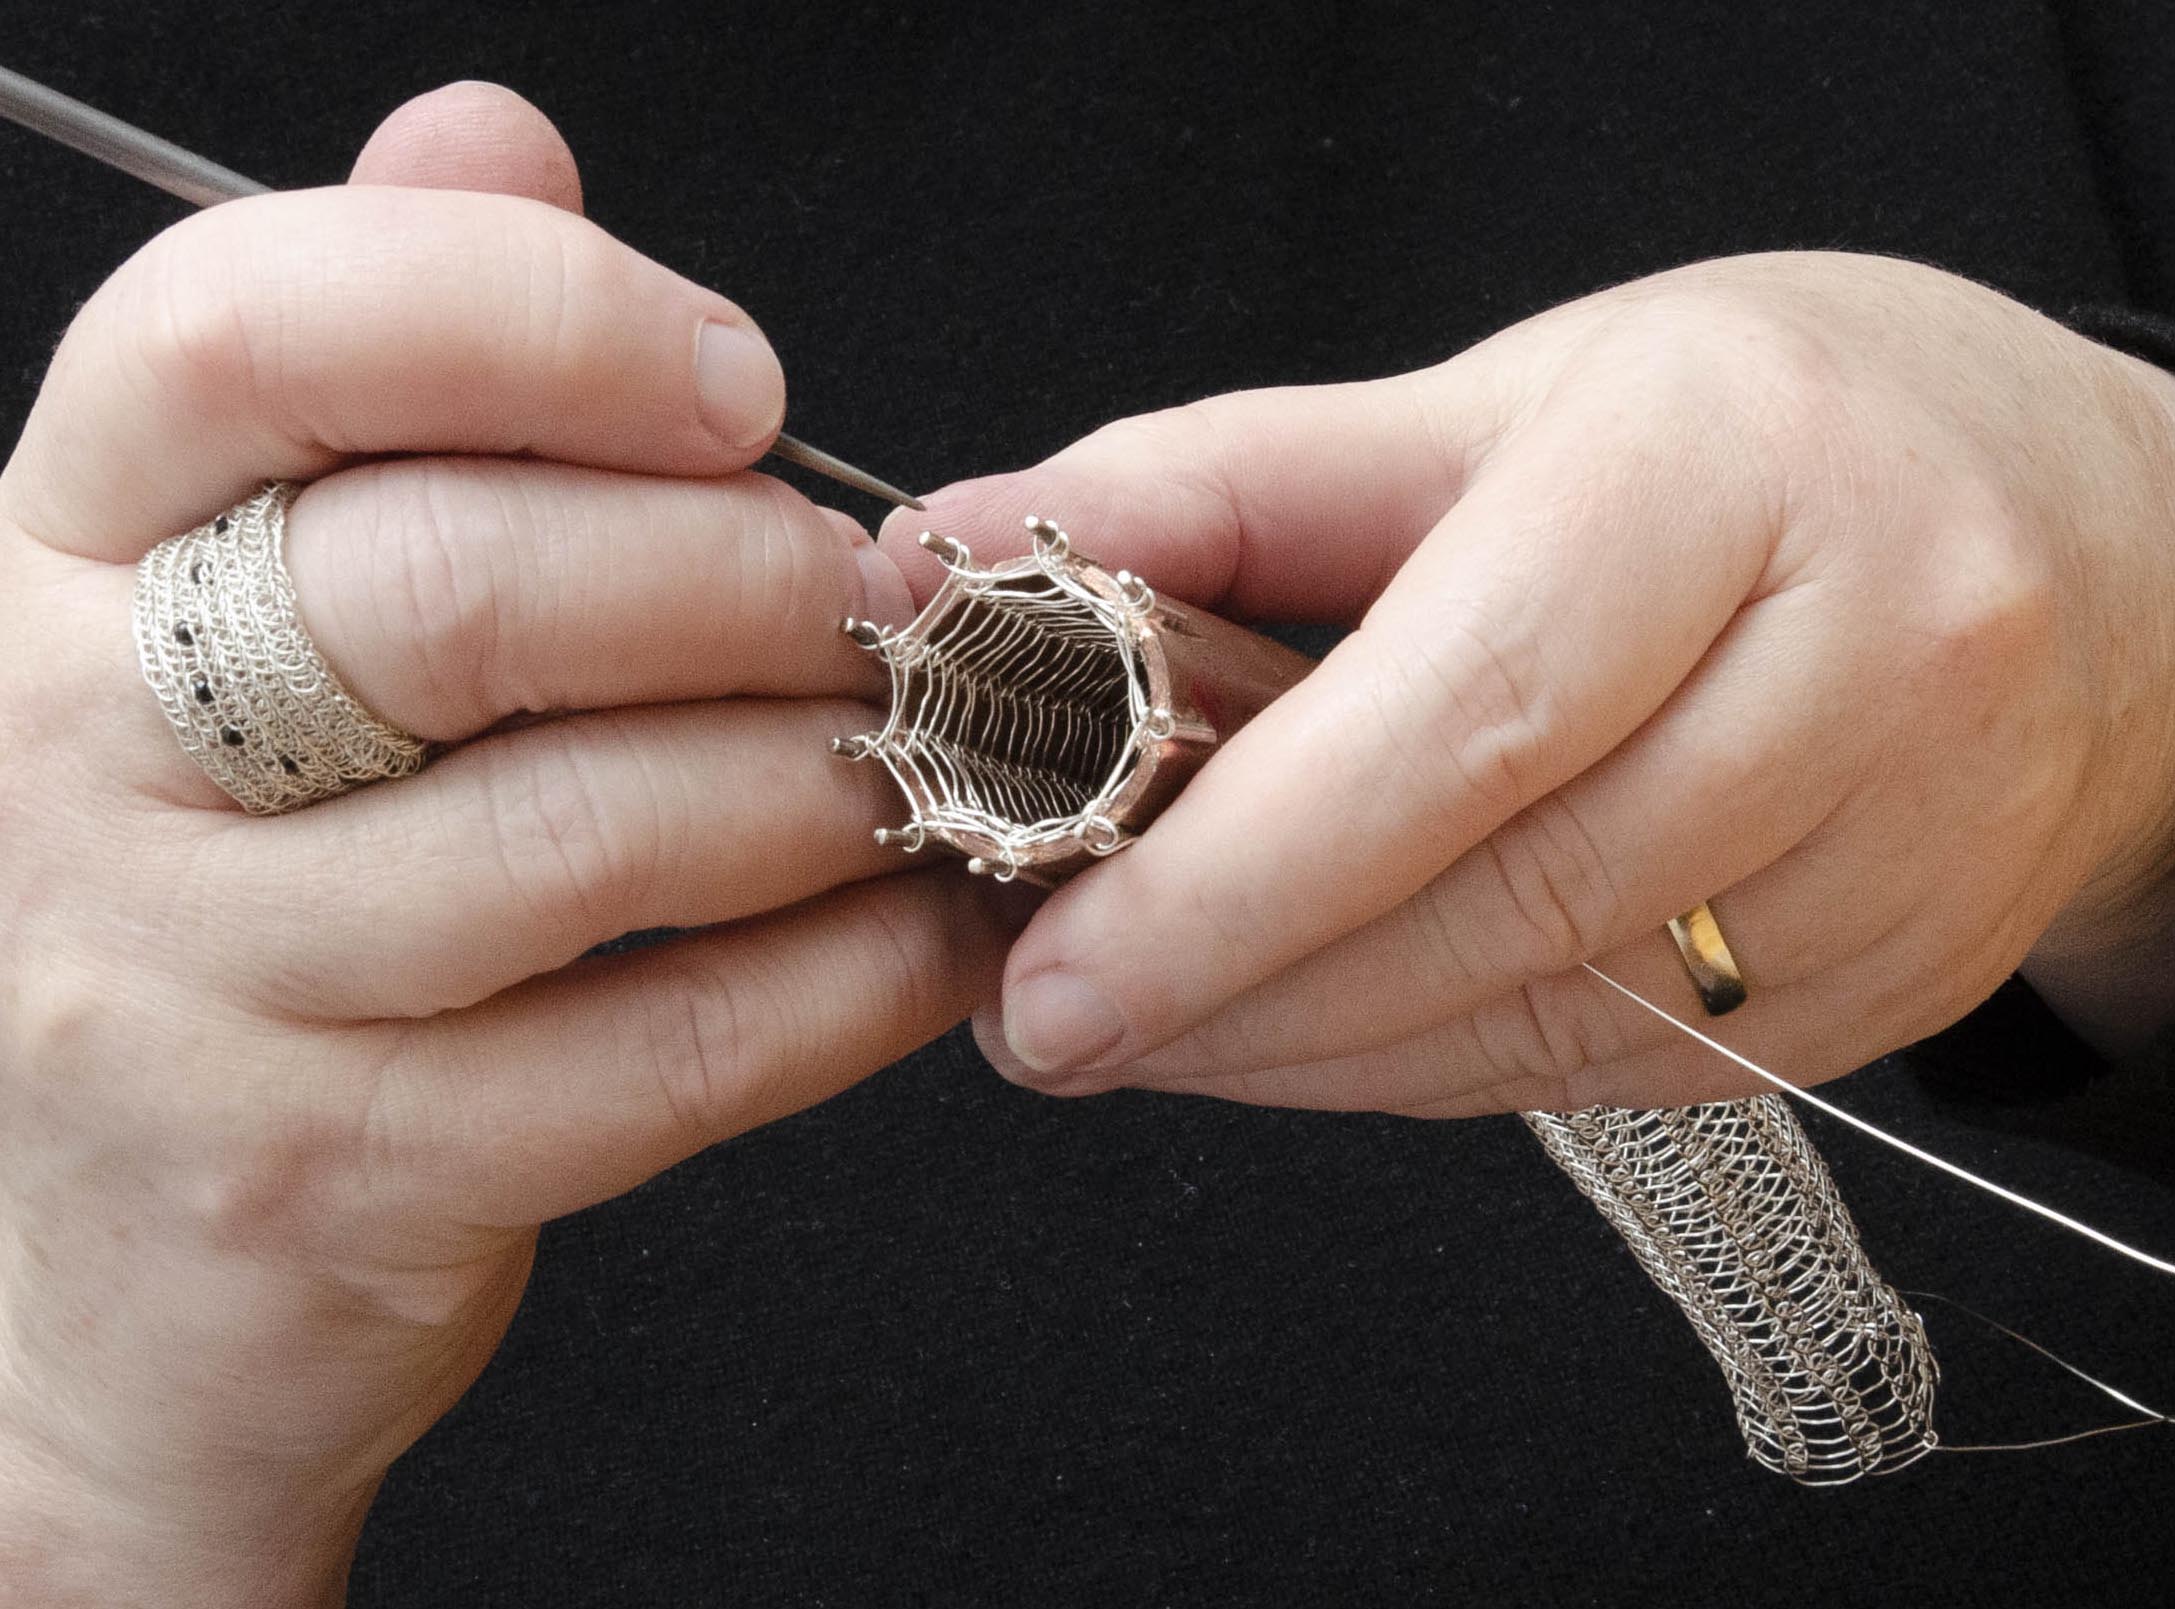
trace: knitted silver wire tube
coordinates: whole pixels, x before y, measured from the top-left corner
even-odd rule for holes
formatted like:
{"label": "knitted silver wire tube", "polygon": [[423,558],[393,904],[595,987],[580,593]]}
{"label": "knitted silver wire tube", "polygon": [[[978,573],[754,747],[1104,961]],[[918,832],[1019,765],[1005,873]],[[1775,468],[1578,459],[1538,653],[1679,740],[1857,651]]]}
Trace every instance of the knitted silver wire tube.
{"label": "knitted silver wire tube", "polygon": [[300,624],[293,584],[281,557],[286,513],[299,489],[293,482],[275,482],[214,520],[158,544],[139,562],[133,612],[140,668],[184,749],[220,787],[253,814],[280,814],[351,790],[367,782],[411,775],[428,759],[428,744],[369,712],[341,683]]}
{"label": "knitted silver wire tube", "polygon": [[[1921,1320],[1872,1266],[1832,1179],[1790,1106],[1778,1095],[1672,1110],[1605,1108],[1524,1115],[1543,1147],[1624,1239],[1640,1266],[1680,1309],[1723,1373],[1750,1457],[1805,1484],[1833,1484],[1904,1467],[1935,1445],[1931,1419],[1937,1373]],[[891,674],[890,711],[882,730],[833,744],[848,759],[880,758],[910,807],[907,826],[878,834],[912,853],[933,842],[968,841],[969,867],[1008,877],[1045,846],[1078,840],[1097,855],[1122,847],[1110,804],[1137,757],[1170,729],[1139,684],[1136,640],[1147,606],[1084,583],[1068,535],[1033,518],[1035,559],[982,568],[960,544],[930,533],[922,541],[951,571],[945,586],[904,631],[848,620],[847,633],[884,660]],[[1744,999],[1744,984],[1710,909],[1701,904],[1671,927],[1709,1011],[1725,1010]],[[1082,836],[1097,821],[1109,836]]]}
{"label": "knitted silver wire tube", "polygon": [[1784,1097],[1769,1095],[1663,1111],[1597,1107],[1566,1114],[1523,1114],[1549,1154],[1619,1233],[1644,1271],[1679,1307],[1725,1376],[1748,1452],[1756,1462],[1808,1485],[1835,1484],[1904,1467],[1937,1445],[1931,1416],[1938,1372],[1920,1316],[1874,1269],[1826,1167]]}

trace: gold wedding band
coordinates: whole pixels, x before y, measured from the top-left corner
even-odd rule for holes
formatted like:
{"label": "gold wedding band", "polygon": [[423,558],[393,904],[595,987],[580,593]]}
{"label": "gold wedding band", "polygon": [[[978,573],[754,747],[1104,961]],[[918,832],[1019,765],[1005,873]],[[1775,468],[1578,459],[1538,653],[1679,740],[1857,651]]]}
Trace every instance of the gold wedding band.
{"label": "gold wedding band", "polygon": [[1703,901],[1690,911],[1669,921],[1668,929],[1676,943],[1708,1015],[1724,1015],[1744,1003],[1748,992],[1742,975],[1709,905]]}

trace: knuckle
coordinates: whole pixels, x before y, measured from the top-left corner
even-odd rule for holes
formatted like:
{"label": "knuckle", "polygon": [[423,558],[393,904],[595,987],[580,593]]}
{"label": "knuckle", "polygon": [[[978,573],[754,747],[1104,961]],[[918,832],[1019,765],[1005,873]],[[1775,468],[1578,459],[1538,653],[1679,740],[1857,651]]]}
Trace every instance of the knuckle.
{"label": "knuckle", "polygon": [[276,1121],[263,1116],[227,1123],[200,1167],[191,1213],[206,1243],[223,1250],[255,1251],[290,1239],[294,1228],[312,1217],[311,1204],[321,1198],[325,1175],[343,1146],[332,1126],[289,1111]]}
{"label": "knuckle", "polygon": [[344,1058],[301,1090],[279,1076],[293,1052],[275,1040],[258,1038],[238,1069],[231,1055],[222,1066],[220,1082],[197,1090],[188,1127],[200,1139],[186,1209],[207,1244],[242,1253],[312,1245],[345,1219],[384,1142],[372,1078],[357,1079]]}
{"label": "knuckle", "polygon": [[1192,402],[1109,421],[1089,434],[1081,444],[1083,450],[1128,461],[1173,459],[1187,460],[1189,447],[1199,447],[1208,425],[1200,403]]}
{"label": "knuckle", "polygon": [[502,232],[495,244],[512,271],[505,277],[518,289],[505,306],[513,340],[542,358],[548,370],[561,372],[582,370],[590,356],[587,334],[591,324],[583,315],[586,287],[595,285],[604,272],[604,255],[596,250],[596,239],[588,229],[559,227],[559,220],[511,208],[501,210]]}
{"label": "knuckle", "polygon": [[[530,590],[516,572],[526,544],[516,538],[517,515],[507,496],[453,463],[421,460],[370,471],[361,530],[351,533],[350,545],[364,556],[366,574],[356,600],[372,613],[374,630],[400,653],[376,656],[410,682],[402,699],[440,724],[470,725],[502,714],[496,681],[507,667],[504,648],[522,637],[520,613]],[[434,735],[459,735],[451,726]]]}
{"label": "knuckle", "polygon": [[1260,884],[1226,875],[1218,877],[1192,877],[1184,883],[1183,911],[1202,954],[1227,961],[1254,956],[1277,945],[1285,919],[1275,904],[1275,892]]}
{"label": "knuckle", "polygon": [[1589,978],[1557,975],[1526,980],[1471,1017],[1473,1053],[1488,1072],[1492,1086],[1516,1090],[1527,1109],[1561,1111],[1577,1104],[1576,1091],[1585,1083],[1588,1072],[1626,1056],[1635,1043],[1624,1022]]}
{"label": "knuckle", "polygon": [[1507,1071],[1544,1082],[1549,1088],[1562,1090],[1566,1100],[1579,1075],[1620,1055],[1621,1039],[1606,1026],[1608,1020],[1582,1008],[1589,997],[1584,989],[1566,989],[1558,979],[1544,978],[1526,981],[1513,995],[1531,1044],[1527,1055]]}
{"label": "knuckle", "polygon": [[659,872],[639,846],[678,841],[667,818],[667,792],[653,777],[641,791],[651,815],[647,822],[630,822],[631,800],[606,800],[598,773],[609,760],[594,748],[608,727],[602,719],[584,722],[582,740],[541,727],[526,733],[519,748],[503,750],[487,781],[490,841],[505,885],[524,901],[537,920],[573,925],[583,936],[597,931],[647,899]]}
{"label": "knuckle", "polygon": [[[879,980],[885,996],[884,1018],[909,1029],[928,1024],[933,1032],[967,1010],[981,940],[989,931],[978,890],[963,878],[946,887],[915,887],[906,898],[877,898],[870,901],[867,940],[873,953],[860,969],[862,977]],[[983,961],[995,961],[1001,947],[979,957]]]}
{"label": "knuckle", "polygon": [[1523,940],[1513,946],[1520,971],[1548,973],[1564,970],[1591,955],[1600,945],[1620,899],[1604,859],[1573,807],[1556,794],[1539,801],[1482,845],[1500,885],[1509,916]]}
{"label": "knuckle", "polygon": [[1629,374],[1647,406],[1691,408],[1702,415],[1721,406],[1756,430],[1763,439],[1801,449],[1808,434],[1828,434],[1847,413],[1848,393],[1844,370],[1830,341],[1811,318],[1766,290],[1711,272],[1660,276],[1604,327],[1613,369]]}
{"label": "knuckle", "polygon": [[237,395],[261,402],[276,402],[277,348],[283,317],[277,297],[264,294],[266,287],[244,287],[222,253],[204,248],[192,231],[178,226],[154,240],[133,264],[123,316],[132,355],[153,385],[204,409],[232,409]]}
{"label": "knuckle", "polygon": [[[1412,652],[1387,655],[1390,685],[1377,692],[1376,715],[1387,728],[1388,750],[1416,768],[1415,789],[1449,855],[1466,847],[1455,840],[1478,809],[1497,821],[1519,809],[1539,768],[1549,720],[1546,685],[1538,644],[1529,633],[1473,620],[1469,611],[1450,609],[1437,613],[1432,630],[1420,634]],[[1408,679],[1410,687],[1394,686],[1397,678]],[[1415,723],[1409,711],[1423,712]]]}
{"label": "knuckle", "polygon": [[213,402],[261,392],[261,377],[270,366],[264,307],[245,310],[234,291],[200,265],[174,265],[171,254],[158,254],[159,269],[141,295],[141,316],[135,325],[135,351],[152,383],[185,399]]}
{"label": "knuckle", "polygon": [[812,620],[834,627],[846,596],[850,551],[826,531],[812,541],[805,499],[779,481],[753,477],[740,511],[739,567],[721,615],[736,622],[783,627],[788,641],[804,632]]}
{"label": "knuckle", "polygon": [[[110,995],[90,972],[42,945],[9,943],[4,967],[0,972],[0,1043],[6,1047],[0,1063],[10,1074],[0,1087],[11,1101],[33,1099],[43,1080],[31,1077],[33,1070],[54,1070],[65,1083],[100,1066],[114,1012]],[[24,1133],[32,1114],[17,1109],[0,1126],[0,1134]],[[11,938],[25,929],[14,911],[0,929]],[[75,1091],[77,1098],[90,1094],[97,1084]]]}
{"label": "knuckle", "polygon": [[1463,985],[1504,974],[1506,961],[1496,934],[1488,930],[1485,921],[1474,921],[1472,907],[1457,878],[1445,873],[1420,891],[1411,902],[1409,952],[1423,959],[1424,975],[1437,984]]}
{"label": "knuckle", "polygon": [[2056,653],[2061,629],[2059,580],[2021,522],[1992,494],[1952,493],[1948,518],[1960,532],[1960,539],[1943,545],[1947,556],[1939,585],[1926,589],[1915,606],[1923,670],[1945,686],[1984,698],[2001,696],[2024,671]]}
{"label": "knuckle", "polygon": [[1196,519],[1203,515],[1228,517],[1236,502],[1218,467],[1227,463],[1233,443],[1227,398],[1209,397],[1109,422],[1091,433],[1065,455],[1093,465],[1122,465],[1127,478],[1153,484]]}
{"label": "knuckle", "polygon": [[778,951],[737,961],[731,968],[695,957],[651,1009],[644,1044],[675,1132],[693,1148],[796,1111],[844,1081],[840,1071],[862,1072],[957,1020],[973,1003],[942,964],[956,896],[930,891],[908,898],[872,893],[857,903],[850,971],[855,983],[850,999],[841,998],[836,980],[841,958],[837,950]]}
{"label": "knuckle", "polygon": [[714,1142],[730,1130],[747,1082],[751,1056],[750,1001],[736,980],[720,976],[714,967],[689,959],[664,987],[652,992],[642,1022],[639,1052],[654,1074],[662,1108],[673,1131],[690,1152]]}
{"label": "knuckle", "polygon": [[1551,1039],[1548,1017],[1533,982],[1510,991],[1468,1019],[1470,1047],[1457,1074],[1460,1089],[1516,1088],[1529,1093],[1538,1110],[1561,1110],[1568,1104],[1569,1077],[1559,1050],[1560,1038]]}

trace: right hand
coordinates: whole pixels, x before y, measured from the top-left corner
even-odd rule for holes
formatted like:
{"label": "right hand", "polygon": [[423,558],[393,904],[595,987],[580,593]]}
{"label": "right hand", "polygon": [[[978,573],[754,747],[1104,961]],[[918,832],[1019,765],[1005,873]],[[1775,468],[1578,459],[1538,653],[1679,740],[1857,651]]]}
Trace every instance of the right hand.
{"label": "right hand", "polygon": [[[373,142],[356,175],[379,186],[284,194],[217,207],[169,230],[114,274],[69,330],[0,487],[0,589],[11,625],[0,687],[0,1597],[34,1602],[337,1602],[353,1540],[383,1471],[476,1377],[518,1303],[540,1222],[613,1196],[714,1142],[822,1099],[944,1029],[994,988],[1007,927],[965,878],[899,874],[870,831],[897,812],[881,776],[833,762],[824,739],[866,724],[874,673],[836,628],[841,615],[898,616],[907,591],[857,526],[744,469],[769,446],[783,411],[783,377],[745,314],[585,224],[567,151],[541,116],[505,92],[464,85],[403,108]],[[420,775],[271,819],[246,817],[184,756],[137,671],[129,618],[135,559],[275,476],[313,480],[292,511],[287,552],[307,627],[350,690],[385,719],[458,747]],[[629,929],[732,924],[627,956],[576,959]],[[573,712],[508,730],[521,711]]]}

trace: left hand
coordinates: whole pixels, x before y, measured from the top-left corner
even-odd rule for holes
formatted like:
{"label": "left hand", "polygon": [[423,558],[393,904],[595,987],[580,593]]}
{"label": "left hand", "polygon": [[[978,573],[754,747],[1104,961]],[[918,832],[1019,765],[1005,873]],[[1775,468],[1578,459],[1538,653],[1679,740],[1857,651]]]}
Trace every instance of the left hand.
{"label": "left hand", "polygon": [[1885,258],[1794,254],[1721,260],[1615,289],[1533,319],[1432,370],[1373,383],[1231,395],[1108,427],[1033,470],[953,486],[885,535],[924,593],[931,569],[903,539],[924,524],[1001,555],[1029,512],[1059,519],[1096,559],[1232,615],[1357,623],[1319,670],[1232,740],[1142,841],[1054,896],[1017,945],[982,1042],[1008,1077],[1068,1095],[1133,1084],[1270,1103],[1442,1114],[1718,1099],[1760,1087],[1577,968],[1586,959],[1693,1021],[1699,1006],[1663,923],[1711,899],[1752,990],[1721,1036],[1799,1082],[1838,1075],[1957,1019],[2032,953],[2058,1006],[2119,1049],[2175,1020],[2166,969],[2144,959],[2172,928],[2163,876],[2175,788],[2175,382],[1959,277]]}

